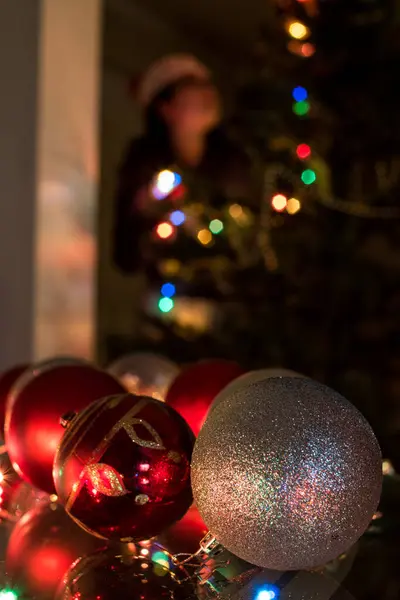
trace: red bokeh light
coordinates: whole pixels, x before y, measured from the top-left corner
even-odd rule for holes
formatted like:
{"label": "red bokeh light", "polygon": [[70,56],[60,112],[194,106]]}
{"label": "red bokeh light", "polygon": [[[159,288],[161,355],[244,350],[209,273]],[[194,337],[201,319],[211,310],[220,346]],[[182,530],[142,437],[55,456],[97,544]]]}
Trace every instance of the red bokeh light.
{"label": "red bokeh light", "polygon": [[309,43],[304,43],[301,48],[301,53],[304,57],[308,58],[314,55],[315,51],[315,47],[313,44]]}
{"label": "red bokeh light", "polygon": [[311,147],[307,144],[299,144],[296,150],[296,153],[299,159],[304,160],[310,157],[311,155]]}

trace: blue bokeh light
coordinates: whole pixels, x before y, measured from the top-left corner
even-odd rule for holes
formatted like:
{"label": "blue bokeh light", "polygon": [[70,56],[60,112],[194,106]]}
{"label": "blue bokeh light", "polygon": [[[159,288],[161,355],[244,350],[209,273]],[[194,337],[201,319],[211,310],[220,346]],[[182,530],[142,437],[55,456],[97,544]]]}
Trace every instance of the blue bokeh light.
{"label": "blue bokeh light", "polygon": [[186,217],[183,211],[179,210],[176,210],[172,212],[170,216],[170,220],[175,226],[179,226],[185,222],[186,218]]}
{"label": "blue bokeh light", "polygon": [[279,593],[277,589],[277,588],[269,586],[268,587],[264,587],[258,591],[255,597],[255,600],[275,600],[279,597]]}
{"label": "blue bokeh light", "polygon": [[293,97],[296,102],[302,102],[308,99],[308,93],[305,88],[301,86],[298,86],[294,88],[292,93]]}
{"label": "blue bokeh light", "polygon": [[175,295],[176,291],[175,285],[171,283],[164,283],[161,288],[161,294],[165,297],[170,298]]}

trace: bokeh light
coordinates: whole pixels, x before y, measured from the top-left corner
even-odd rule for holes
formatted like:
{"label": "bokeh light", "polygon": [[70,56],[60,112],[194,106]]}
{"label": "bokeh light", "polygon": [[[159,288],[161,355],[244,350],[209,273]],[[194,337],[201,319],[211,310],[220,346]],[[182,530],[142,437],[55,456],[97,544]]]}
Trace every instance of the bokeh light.
{"label": "bokeh light", "polygon": [[158,304],[160,311],[164,313],[168,313],[172,310],[174,306],[174,302],[172,299],[167,297],[164,297],[160,299]]}
{"label": "bokeh light", "polygon": [[302,40],[309,36],[310,32],[307,26],[305,25],[299,21],[290,21],[287,25],[287,30],[290,35],[295,39],[300,40]]}
{"label": "bokeh light", "polygon": [[293,108],[293,112],[298,116],[304,116],[308,113],[310,109],[310,105],[308,101],[304,100],[304,101],[294,103]]}
{"label": "bokeh light", "polygon": [[255,597],[255,600],[274,600],[278,598],[279,593],[277,589],[278,588],[274,588],[270,587],[266,588],[264,587],[263,589],[259,590],[258,591]]}
{"label": "bokeh light", "polygon": [[315,46],[313,44],[309,43],[304,43],[301,48],[301,54],[306,58],[313,56],[316,50]]}
{"label": "bokeh light", "polygon": [[180,210],[175,210],[177,211],[173,211],[170,215],[170,220],[173,225],[178,226],[179,226],[185,222],[186,218],[184,212]]}
{"label": "bokeh light", "polygon": [[6,590],[6,589],[0,591],[0,600],[17,600],[18,598],[18,594],[15,592],[11,590]]}
{"label": "bokeh light", "polygon": [[180,185],[181,181],[180,175],[172,171],[168,170],[162,170],[156,177],[153,184],[152,189],[152,194],[157,200],[161,200],[167,197],[176,187]]}
{"label": "bokeh light", "polygon": [[204,245],[206,245],[210,244],[212,240],[212,236],[211,232],[207,229],[203,229],[198,232],[197,237],[200,243]]}
{"label": "bokeh light", "polygon": [[223,222],[222,221],[218,219],[215,219],[210,222],[209,227],[210,231],[214,234],[218,234],[222,232],[224,228]]}
{"label": "bokeh light", "polygon": [[301,102],[307,100],[308,96],[308,92],[305,88],[301,86],[298,86],[293,89],[292,95],[295,101],[297,102]]}
{"label": "bokeh light", "polygon": [[297,199],[293,197],[288,200],[286,209],[288,213],[289,214],[293,215],[300,211],[301,207],[301,202]]}
{"label": "bokeh light", "polygon": [[395,470],[390,460],[384,460],[382,463],[382,472],[384,476],[395,475]]}
{"label": "bokeh light", "polygon": [[163,261],[162,260],[161,266],[162,272],[167,276],[172,276],[177,274],[180,270],[182,265],[181,262],[176,259],[167,259]]}
{"label": "bokeh light", "polygon": [[284,211],[287,205],[287,197],[281,194],[276,194],[272,199],[271,204],[275,211],[280,212]]}
{"label": "bokeh light", "polygon": [[243,214],[243,209],[239,204],[235,203],[229,207],[229,213],[232,218],[236,219],[240,218]]}
{"label": "bokeh light", "polygon": [[171,283],[167,282],[168,283],[164,283],[161,288],[161,293],[163,296],[171,298],[171,297],[175,295],[176,291],[175,285]]}
{"label": "bokeh light", "polygon": [[173,226],[170,223],[164,222],[162,223],[161,223],[157,226],[156,231],[157,235],[162,239],[166,239],[170,238],[173,234],[174,230]]}
{"label": "bokeh light", "polygon": [[305,160],[311,156],[311,147],[307,144],[298,144],[296,151],[296,153],[299,159],[304,160]]}
{"label": "bokeh light", "polygon": [[304,184],[309,185],[313,184],[316,180],[316,172],[311,169],[308,169],[304,170],[301,176],[301,178]]}

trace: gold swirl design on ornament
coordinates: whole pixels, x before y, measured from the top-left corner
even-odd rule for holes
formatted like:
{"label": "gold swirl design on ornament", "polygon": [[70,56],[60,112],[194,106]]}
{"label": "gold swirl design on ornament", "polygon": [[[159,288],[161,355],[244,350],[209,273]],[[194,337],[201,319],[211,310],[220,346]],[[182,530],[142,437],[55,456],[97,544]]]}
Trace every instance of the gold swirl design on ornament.
{"label": "gold swirl design on ornament", "polygon": [[112,467],[103,463],[96,463],[98,464],[88,465],[84,470],[84,477],[86,481],[90,481],[90,483],[96,491],[104,495],[112,497],[123,496],[130,493],[125,487],[123,481],[123,477]]}

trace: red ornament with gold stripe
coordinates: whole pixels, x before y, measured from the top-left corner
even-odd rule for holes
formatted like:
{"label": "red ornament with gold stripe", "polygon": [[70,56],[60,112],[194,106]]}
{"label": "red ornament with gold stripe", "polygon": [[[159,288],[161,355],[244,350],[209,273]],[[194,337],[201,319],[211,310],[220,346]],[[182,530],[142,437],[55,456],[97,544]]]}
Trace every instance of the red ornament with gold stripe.
{"label": "red ornament with gold stripe", "polygon": [[192,503],[190,480],[190,463],[194,440],[193,434],[184,420],[174,409],[154,399],[124,394],[96,401],[69,422],[55,459],[53,472],[55,485],[59,498],[72,518],[90,533],[101,537],[126,541],[137,541],[150,538],[157,535],[184,515]]}

